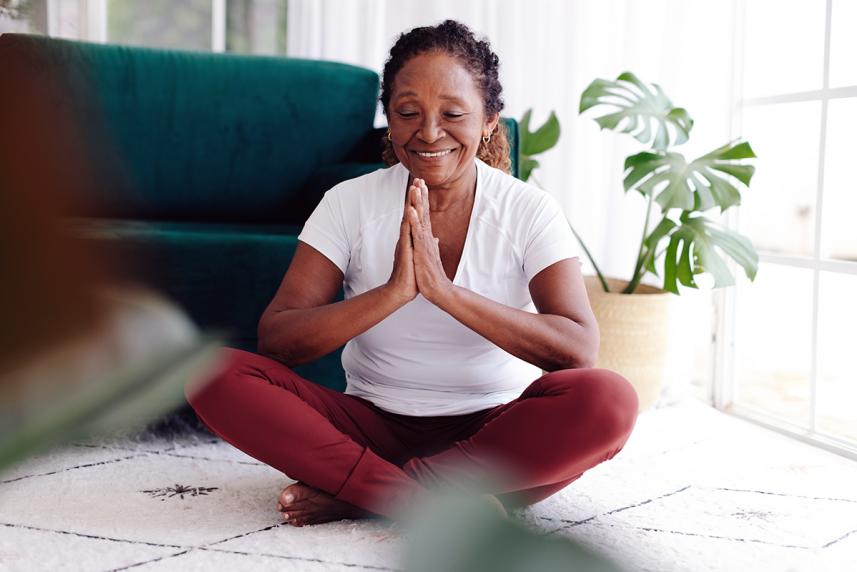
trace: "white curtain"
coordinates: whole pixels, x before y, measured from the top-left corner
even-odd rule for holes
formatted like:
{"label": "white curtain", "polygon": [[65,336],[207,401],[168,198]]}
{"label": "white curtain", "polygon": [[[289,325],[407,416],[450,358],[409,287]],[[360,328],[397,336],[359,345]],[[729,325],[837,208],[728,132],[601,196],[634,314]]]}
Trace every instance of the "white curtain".
{"label": "white curtain", "polygon": [[[526,109],[533,107],[532,126],[539,126],[555,109],[563,131],[558,145],[538,158],[542,166],[534,174],[547,191],[559,199],[575,229],[580,233],[604,274],[628,279],[633,268],[643,224],[646,203],[638,193],[626,197],[622,185],[623,158],[644,148],[629,136],[600,130],[589,114],[580,117],[577,112],[582,91],[596,77],[612,79],[627,69],[646,81],[659,83],[675,104],[687,108],[696,122],[689,142],[680,148],[690,159],[728,141],[732,135],[734,0],[509,0],[501,1],[483,0],[289,0],[288,50],[290,56],[336,60],[371,68],[380,74],[389,49],[399,34],[420,25],[433,25],[447,18],[458,19],[489,40],[501,63],[500,75],[506,105],[502,114],[520,119]],[[672,349],[673,377],[702,374],[691,371],[692,349]],[[696,294],[683,295],[679,304],[691,304]],[[593,269],[584,256],[580,257],[588,274]],[[380,111],[375,125],[386,124]],[[708,331],[696,333],[707,340]],[[707,300],[707,292],[698,297]]]}

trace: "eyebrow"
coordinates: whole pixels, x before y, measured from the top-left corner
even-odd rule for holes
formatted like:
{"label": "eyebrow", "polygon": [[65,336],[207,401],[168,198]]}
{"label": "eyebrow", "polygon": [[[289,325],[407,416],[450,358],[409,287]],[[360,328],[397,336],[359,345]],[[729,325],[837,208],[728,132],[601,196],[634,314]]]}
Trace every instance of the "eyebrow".
{"label": "eyebrow", "polygon": [[[404,91],[406,92],[398,93],[396,99],[408,96],[417,96],[418,94],[412,91]],[[439,97],[442,99],[458,101],[463,101],[459,97],[448,95],[441,94]]]}

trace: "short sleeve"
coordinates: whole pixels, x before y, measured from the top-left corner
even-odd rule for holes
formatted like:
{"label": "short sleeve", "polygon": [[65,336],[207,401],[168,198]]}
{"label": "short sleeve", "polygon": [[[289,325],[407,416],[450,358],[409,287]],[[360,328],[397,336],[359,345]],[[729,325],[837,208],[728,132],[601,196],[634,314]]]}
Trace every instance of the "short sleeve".
{"label": "short sleeve", "polygon": [[528,284],[537,273],[558,261],[579,256],[576,239],[569,225],[568,221],[557,200],[552,196],[547,194],[542,191],[543,195],[537,208],[532,218],[523,251],[523,269]]}
{"label": "short sleeve", "polygon": [[313,247],[330,260],[345,274],[350,258],[350,242],[348,238],[341,201],[334,188],[325,192],[321,200],[305,223],[297,239]]}

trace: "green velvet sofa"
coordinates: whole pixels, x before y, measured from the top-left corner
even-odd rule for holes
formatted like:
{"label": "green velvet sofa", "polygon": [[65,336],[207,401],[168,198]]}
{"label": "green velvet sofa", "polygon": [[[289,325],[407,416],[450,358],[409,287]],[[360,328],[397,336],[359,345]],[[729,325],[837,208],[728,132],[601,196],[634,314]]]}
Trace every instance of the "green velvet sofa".
{"label": "green velvet sofa", "polygon": [[[15,83],[10,74],[33,74],[55,111],[72,120],[81,136],[75,156],[85,162],[93,184],[88,199],[77,204],[69,217],[78,233],[117,259],[134,259],[135,277],[177,302],[200,328],[225,331],[229,345],[256,352],[258,320],[277,289],[293,255],[299,230],[326,190],[337,183],[383,167],[381,153],[384,128],[373,128],[379,93],[379,76],[371,70],[331,61],[166,50],[88,43],[21,34],[0,35],[0,75],[7,86]],[[346,386],[340,363],[340,349],[314,362],[294,368],[310,380],[341,391]],[[512,146],[513,175],[518,173],[518,133],[515,119],[504,118]],[[40,165],[49,169],[54,156],[37,157]]]}

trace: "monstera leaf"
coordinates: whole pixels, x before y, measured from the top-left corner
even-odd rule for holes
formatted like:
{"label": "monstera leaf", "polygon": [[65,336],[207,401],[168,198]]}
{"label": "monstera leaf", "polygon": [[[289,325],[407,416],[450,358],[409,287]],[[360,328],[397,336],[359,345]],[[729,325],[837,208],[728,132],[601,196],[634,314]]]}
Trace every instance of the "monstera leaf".
{"label": "monstera leaf", "polygon": [[674,207],[684,210],[704,211],[719,205],[721,213],[731,206],[740,204],[740,192],[726,175],[736,179],[748,187],[755,169],[752,165],[735,164],[737,160],[757,157],[747,142],[730,142],[688,163],[682,154],[671,152],[642,152],[628,157],[625,162],[624,187],[626,191],[636,189],[645,196],[657,193],[655,200],[664,212]]}
{"label": "monstera leaf", "polygon": [[[678,294],[677,280],[686,286],[696,288],[694,276],[703,273],[710,273],[714,279],[714,288],[734,285],[734,279],[726,263],[718,251],[721,251],[740,265],[751,282],[755,277],[758,267],[758,256],[749,240],[745,237],[700,215],[693,216],[689,211],[681,215],[679,224],[665,218],[646,240],[646,245],[653,253],[659,241],[669,236],[664,262],[664,290]],[[649,257],[646,268],[656,274],[653,257]]]}
{"label": "monstera leaf", "polygon": [[[633,135],[641,143],[650,144],[654,150],[664,151],[671,143],[668,125],[672,126],[675,133],[672,144],[677,145],[687,141],[694,122],[685,109],[675,107],[657,84],[646,85],[630,72],[624,72],[617,77],[616,81],[596,79],[585,89],[580,99],[579,114],[597,105],[609,105],[619,109],[595,118],[602,129],[608,128]],[[657,127],[653,136],[653,126]]]}
{"label": "monstera leaf", "polygon": [[553,110],[545,123],[533,132],[530,131],[529,123],[531,118],[532,107],[524,113],[519,122],[520,144],[520,179],[527,182],[533,170],[539,166],[539,162],[531,157],[545,151],[556,145],[560,135],[560,124]]}

